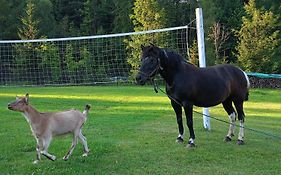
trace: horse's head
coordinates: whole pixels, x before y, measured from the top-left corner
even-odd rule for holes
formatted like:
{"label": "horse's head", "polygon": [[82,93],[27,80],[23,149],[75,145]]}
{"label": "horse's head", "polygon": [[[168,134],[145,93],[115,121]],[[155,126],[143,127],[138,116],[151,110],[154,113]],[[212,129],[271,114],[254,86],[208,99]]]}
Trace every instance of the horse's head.
{"label": "horse's head", "polygon": [[142,52],[141,57],[141,63],[139,71],[136,77],[136,80],[138,84],[143,85],[149,80],[153,79],[154,77],[158,72],[160,68],[160,57],[159,59],[160,48],[157,47],[152,44],[149,46],[145,46],[141,45]]}

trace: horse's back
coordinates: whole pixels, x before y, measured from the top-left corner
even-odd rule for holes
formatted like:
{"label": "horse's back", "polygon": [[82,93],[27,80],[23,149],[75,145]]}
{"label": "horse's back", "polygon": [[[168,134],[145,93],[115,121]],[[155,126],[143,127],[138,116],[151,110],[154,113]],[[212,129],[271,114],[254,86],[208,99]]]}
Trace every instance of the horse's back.
{"label": "horse's back", "polygon": [[246,100],[249,86],[248,78],[244,71],[237,67],[229,64],[221,64],[223,65],[219,65],[211,67],[210,68],[209,70],[213,69],[213,72],[216,72],[216,76],[220,77],[220,80],[228,84],[229,91],[230,95],[237,99],[238,100]]}
{"label": "horse's back", "polygon": [[220,65],[217,65],[199,69],[197,74],[198,84],[197,86],[200,87],[201,91],[200,93],[205,93],[205,92],[209,94],[209,96],[220,97],[217,102],[222,101],[223,101],[228,98],[232,98],[232,100],[239,100],[239,101],[243,100],[243,101],[247,99],[248,89],[248,84],[246,74],[240,69],[232,65],[228,64],[224,64]]}

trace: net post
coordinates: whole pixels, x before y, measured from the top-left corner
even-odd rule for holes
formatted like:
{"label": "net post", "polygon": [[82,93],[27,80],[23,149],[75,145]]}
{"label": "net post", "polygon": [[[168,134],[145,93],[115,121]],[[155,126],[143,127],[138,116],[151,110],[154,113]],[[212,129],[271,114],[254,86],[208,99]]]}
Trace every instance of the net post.
{"label": "net post", "polygon": [[[197,0],[198,7],[197,7],[195,11],[196,11],[196,24],[197,34],[198,46],[199,64],[200,67],[206,67],[205,51],[204,38],[203,18],[203,14],[201,5],[199,1],[200,0]],[[207,108],[203,108],[203,127],[208,130],[210,130],[211,129],[210,124],[210,118],[208,117],[209,115],[209,109]]]}

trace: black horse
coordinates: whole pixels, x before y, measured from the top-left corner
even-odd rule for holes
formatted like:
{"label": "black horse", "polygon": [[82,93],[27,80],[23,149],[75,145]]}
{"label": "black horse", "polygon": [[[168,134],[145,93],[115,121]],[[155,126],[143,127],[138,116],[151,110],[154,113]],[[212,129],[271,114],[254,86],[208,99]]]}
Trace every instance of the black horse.
{"label": "black horse", "polygon": [[[182,120],[182,106],[184,109],[187,120],[187,124],[190,134],[190,138],[187,145],[191,147],[195,146],[194,142],[195,136],[193,126],[193,105],[201,107],[210,107],[222,103],[225,110],[229,116],[230,124],[228,133],[224,140],[228,142],[231,141],[234,134],[236,115],[237,110],[240,128],[237,144],[241,145],[244,144],[244,121],[243,102],[248,100],[248,92],[250,84],[247,76],[241,69],[229,64],[218,65],[206,68],[199,68],[190,63],[189,63],[178,54],[167,49],[160,48],[151,44],[150,46],[141,46],[142,52],[140,69],[136,78],[138,84],[143,85],[148,81],[153,79],[158,72],[166,83],[166,92],[171,101],[171,104],[176,114],[179,132],[176,142],[183,142],[183,138],[184,130]],[[236,112],[233,107],[232,102],[236,109]]]}

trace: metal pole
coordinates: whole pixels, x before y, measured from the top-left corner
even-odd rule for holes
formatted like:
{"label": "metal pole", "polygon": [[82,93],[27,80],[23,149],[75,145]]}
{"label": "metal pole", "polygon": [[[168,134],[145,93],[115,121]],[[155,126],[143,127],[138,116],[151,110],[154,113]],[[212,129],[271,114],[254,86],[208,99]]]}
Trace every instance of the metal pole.
{"label": "metal pole", "polygon": [[[199,0],[197,0],[198,4],[198,6],[195,11],[196,11],[196,24],[197,34],[198,46],[199,62],[199,66],[202,67],[206,67],[205,51],[204,38],[203,18],[203,14],[202,9],[200,5]],[[209,109],[207,108],[203,108],[203,125],[205,129],[209,130],[211,129],[210,124],[210,118],[206,116],[209,116]]]}

